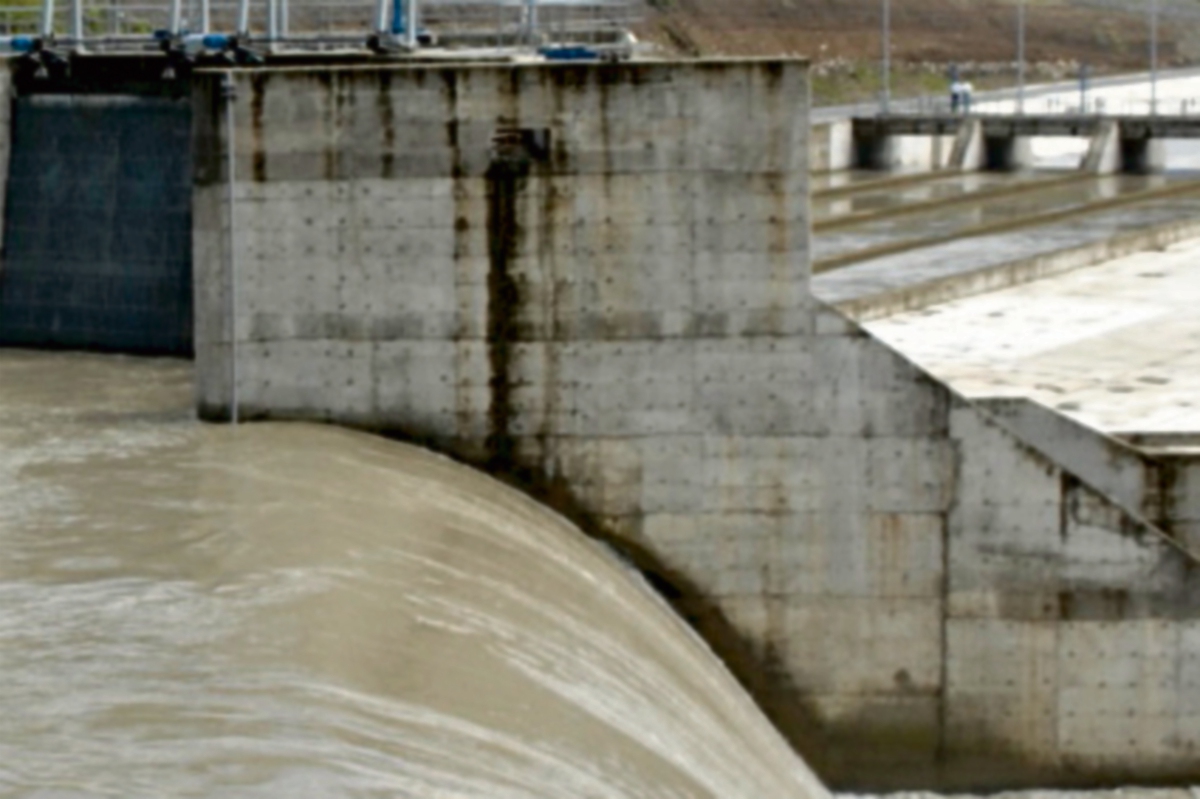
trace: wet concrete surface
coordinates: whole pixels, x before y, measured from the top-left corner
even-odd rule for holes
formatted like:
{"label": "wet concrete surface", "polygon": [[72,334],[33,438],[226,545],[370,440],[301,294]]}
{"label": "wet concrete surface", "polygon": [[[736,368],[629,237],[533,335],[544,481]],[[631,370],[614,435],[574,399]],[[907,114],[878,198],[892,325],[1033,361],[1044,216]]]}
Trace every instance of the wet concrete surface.
{"label": "wet concrete surface", "polygon": [[962,197],[966,199],[979,192],[989,192],[1017,185],[1056,182],[1063,178],[1062,173],[1042,172],[1019,176],[990,172],[950,173],[929,180],[895,188],[884,185],[873,187],[880,179],[864,179],[853,184],[859,189],[852,194],[825,198],[815,194],[812,205],[813,220],[819,222],[852,214],[887,210],[914,203],[933,201],[951,197]]}
{"label": "wet concrete surface", "polygon": [[1084,424],[1109,433],[1161,433],[1194,435],[1200,432],[1200,319],[1194,311],[1200,299],[1200,273],[1194,267],[1200,255],[1200,240],[1190,240],[1159,251],[1139,253],[1097,266],[866,323],[870,331],[969,397],[1027,396]]}
{"label": "wet concrete surface", "polygon": [[192,365],[184,361],[8,350],[0,352],[0,719],[0,797],[7,799],[195,798],[200,799],[558,798],[661,799],[676,797],[825,799],[828,795],[714,655],[641,579],[559,516],[486,476],[417,448],[339,429],[305,424],[202,425],[192,417]]}
{"label": "wet concrete surface", "polygon": [[[1117,235],[1166,224],[1200,219],[1200,196],[1168,198],[1086,215],[1051,225],[1032,227],[1013,232],[968,238],[879,258],[817,275],[813,280],[813,290],[820,299],[834,304],[873,296],[900,289],[1092,243],[1105,241]],[[921,224],[910,218],[896,220],[896,225]]]}
{"label": "wet concrete surface", "polygon": [[[1166,186],[1186,178],[1153,175],[1149,176],[1113,175],[1077,183],[1049,186],[1044,189],[993,198],[982,196],[973,200],[969,193],[977,181],[977,175],[963,175],[958,178],[959,189],[964,195],[962,204],[951,208],[939,207],[926,212],[868,220],[816,236],[814,243],[814,262],[896,242],[939,238],[987,225],[1004,223],[1029,218],[1032,225],[1037,225],[1037,215],[1084,207],[1096,201],[1131,195]],[[894,203],[913,202],[912,193],[907,190],[892,193]],[[912,192],[930,190],[942,181],[928,186],[914,187]],[[1013,182],[1036,179],[1024,176],[1007,176]],[[820,219],[819,200],[814,202],[814,216]],[[1137,216],[1137,209],[1129,209],[1129,213]],[[943,186],[940,190],[954,191]]]}

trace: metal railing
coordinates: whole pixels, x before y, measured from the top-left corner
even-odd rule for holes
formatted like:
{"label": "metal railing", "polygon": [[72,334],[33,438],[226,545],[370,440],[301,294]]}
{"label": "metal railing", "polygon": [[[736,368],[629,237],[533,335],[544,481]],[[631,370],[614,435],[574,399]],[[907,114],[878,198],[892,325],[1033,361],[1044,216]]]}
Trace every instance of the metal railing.
{"label": "metal railing", "polygon": [[473,46],[543,46],[617,41],[641,18],[642,0],[161,0],[157,2],[117,0],[43,0],[39,6],[0,6],[0,34],[9,50],[36,51],[50,45],[65,50],[117,50],[161,47],[162,41],[189,39],[200,49],[218,49],[236,39],[238,44],[307,48],[336,47],[369,41],[412,48],[444,42]]}
{"label": "metal railing", "polygon": [[[974,99],[968,108],[955,107],[946,95],[925,95],[892,102],[888,113],[893,116],[933,117],[959,114],[977,116],[1011,116],[1017,114],[1032,116],[1081,116],[1140,117],[1161,116],[1184,117],[1200,117],[1200,95],[1184,95],[1152,97],[1112,97],[1082,95],[1075,89],[1057,87],[1050,89],[1037,89],[1034,95],[1027,98],[1019,111],[1015,92],[988,92]],[[854,116],[874,116],[879,110],[879,106],[872,104],[858,104],[854,109]],[[1170,87],[1170,81],[1164,81],[1164,87]],[[1200,83],[1200,75],[1194,79]]]}
{"label": "metal railing", "polygon": [[[1083,11],[1100,12],[1127,32],[1144,31],[1146,46],[1145,64],[1150,97],[1148,103],[1152,112],[1159,104],[1160,37],[1165,26],[1183,24],[1200,28],[1200,7],[1190,0],[1062,0],[1056,3],[1032,3],[1028,0],[1003,0],[1012,13],[1013,90],[1017,113],[1023,111],[1026,91],[1027,29],[1032,6],[1040,13],[1051,11]],[[894,100],[892,89],[893,49],[896,38],[895,21],[900,14],[927,15],[929,23],[954,30],[955,12],[927,9],[925,5],[904,0],[850,0],[860,7],[864,25],[872,14],[868,9],[874,5],[873,17],[879,32],[879,63],[880,85],[877,107],[881,113],[891,113]],[[964,6],[960,15],[981,14],[981,5],[973,7]],[[957,70],[952,69],[949,80],[957,80]]]}

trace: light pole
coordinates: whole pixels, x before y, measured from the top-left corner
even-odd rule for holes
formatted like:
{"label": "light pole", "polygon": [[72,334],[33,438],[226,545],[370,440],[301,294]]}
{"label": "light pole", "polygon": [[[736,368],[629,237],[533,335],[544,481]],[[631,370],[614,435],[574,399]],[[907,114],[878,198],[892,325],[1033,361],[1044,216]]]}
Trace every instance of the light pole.
{"label": "light pole", "polygon": [[537,0],[526,0],[525,6],[525,36],[526,42],[533,46],[538,27],[538,17]]}
{"label": "light pole", "polygon": [[1154,116],[1157,112],[1158,31],[1159,0],[1151,0],[1149,25],[1150,31],[1150,79],[1151,89],[1150,112]]}
{"label": "light pole", "polygon": [[1025,109],[1025,39],[1026,15],[1026,0],[1020,0],[1017,7],[1017,114],[1023,114]]}
{"label": "light pole", "polygon": [[882,0],[882,32],[881,39],[882,43],[881,84],[881,109],[883,114],[889,113],[890,107],[890,0]]}

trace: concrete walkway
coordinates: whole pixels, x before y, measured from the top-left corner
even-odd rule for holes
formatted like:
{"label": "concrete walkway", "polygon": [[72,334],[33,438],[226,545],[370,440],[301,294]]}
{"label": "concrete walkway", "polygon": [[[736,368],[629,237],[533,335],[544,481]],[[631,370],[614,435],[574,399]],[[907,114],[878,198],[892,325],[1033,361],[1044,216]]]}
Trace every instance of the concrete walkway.
{"label": "concrete walkway", "polygon": [[813,290],[819,298],[833,305],[877,303],[886,308],[890,296],[900,292],[913,292],[931,284],[953,280],[964,282],[957,296],[989,290],[997,284],[982,281],[976,289],[968,284],[978,281],[982,272],[1001,269],[1028,259],[1090,245],[1098,245],[1122,234],[1132,234],[1163,226],[1183,225],[1200,220],[1200,197],[1194,195],[1167,199],[1084,216],[1049,226],[1029,228],[1017,232],[967,238],[935,246],[879,258],[817,275],[813,280]]}
{"label": "concrete walkway", "polygon": [[1153,432],[1194,434],[1200,432],[1200,287],[1200,240],[1192,240],[1159,252],[1136,254],[1101,266],[867,323],[870,331],[969,397],[1027,396],[1107,433]]}

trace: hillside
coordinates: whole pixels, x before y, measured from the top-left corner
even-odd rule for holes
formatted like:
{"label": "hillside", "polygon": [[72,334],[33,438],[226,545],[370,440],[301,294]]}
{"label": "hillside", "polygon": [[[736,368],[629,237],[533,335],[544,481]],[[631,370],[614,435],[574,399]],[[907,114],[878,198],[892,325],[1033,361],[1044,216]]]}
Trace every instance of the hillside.
{"label": "hillside", "polygon": [[[683,55],[758,55],[791,54],[811,57],[837,100],[857,99],[855,93],[870,96],[878,89],[873,66],[880,53],[881,0],[647,0],[648,10],[641,34],[667,50]],[[939,91],[949,64],[957,64],[984,84],[1010,80],[1016,49],[1016,9],[1014,3],[994,0],[892,0],[892,51],[900,94]],[[1149,37],[1145,6],[1129,0],[1115,10],[1075,3],[1032,0],[1028,5],[1026,47],[1031,79],[1056,79],[1076,74],[1079,64],[1087,64],[1094,73],[1146,69]],[[1159,58],[1164,67],[1200,62],[1200,5],[1193,0],[1162,1],[1166,9],[1160,27]]]}

